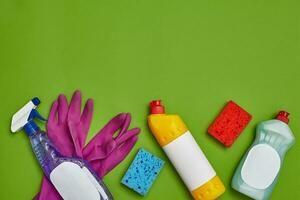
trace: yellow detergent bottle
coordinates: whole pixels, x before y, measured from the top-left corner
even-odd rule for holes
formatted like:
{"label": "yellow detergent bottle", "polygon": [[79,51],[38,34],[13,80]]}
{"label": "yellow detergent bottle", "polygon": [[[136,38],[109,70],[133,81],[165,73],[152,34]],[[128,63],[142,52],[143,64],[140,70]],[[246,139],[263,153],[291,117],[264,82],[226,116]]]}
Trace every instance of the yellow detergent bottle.
{"label": "yellow detergent bottle", "polygon": [[160,100],[155,100],[150,103],[150,114],[148,117],[148,124],[157,141],[167,155],[188,188],[195,200],[211,200],[215,199],[225,192],[225,188],[221,181],[193,137],[182,120],[178,115],[171,115],[165,114],[164,108]]}

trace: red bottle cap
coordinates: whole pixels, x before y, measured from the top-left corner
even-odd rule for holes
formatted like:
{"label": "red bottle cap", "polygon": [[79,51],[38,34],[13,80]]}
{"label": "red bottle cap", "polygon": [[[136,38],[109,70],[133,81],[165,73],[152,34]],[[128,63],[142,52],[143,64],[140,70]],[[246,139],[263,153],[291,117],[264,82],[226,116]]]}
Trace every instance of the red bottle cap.
{"label": "red bottle cap", "polygon": [[150,114],[164,114],[165,112],[164,107],[161,103],[161,100],[154,100],[150,102]]}
{"label": "red bottle cap", "polygon": [[276,119],[281,121],[287,124],[289,123],[289,117],[288,119],[289,113],[285,111],[281,111],[277,114]]}

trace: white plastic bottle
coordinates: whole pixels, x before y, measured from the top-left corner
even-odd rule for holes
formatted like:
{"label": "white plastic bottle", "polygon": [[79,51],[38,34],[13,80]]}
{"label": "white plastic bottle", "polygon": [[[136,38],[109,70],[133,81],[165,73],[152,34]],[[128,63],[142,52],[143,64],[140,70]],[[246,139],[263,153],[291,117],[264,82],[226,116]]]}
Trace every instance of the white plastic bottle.
{"label": "white plastic bottle", "polygon": [[256,200],[265,200],[269,198],[276,184],[285,155],[288,149],[294,144],[295,140],[294,136],[288,125],[289,120],[288,117],[289,113],[281,110],[275,119],[263,122],[258,125],[257,130],[256,139],[241,161],[234,175],[232,182],[232,187],[236,190]]}

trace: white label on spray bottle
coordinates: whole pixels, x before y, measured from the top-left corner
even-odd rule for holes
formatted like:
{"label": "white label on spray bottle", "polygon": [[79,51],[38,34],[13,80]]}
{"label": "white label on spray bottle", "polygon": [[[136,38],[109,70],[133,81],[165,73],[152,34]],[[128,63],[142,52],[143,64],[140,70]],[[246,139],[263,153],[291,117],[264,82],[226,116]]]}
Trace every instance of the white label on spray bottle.
{"label": "white label on spray bottle", "polygon": [[82,169],[88,177],[90,180],[100,193],[103,198],[103,200],[108,200],[108,197],[105,191],[98,182],[88,169],[85,167],[82,168]]}
{"label": "white label on spray bottle", "polygon": [[249,152],[241,170],[241,176],[244,182],[250,186],[254,188],[263,190],[270,186],[273,182],[277,175],[280,169],[281,161],[279,156],[275,149],[270,146],[266,144],[258,144],[253,147]]}
{"label": "white label on spray bottle", "polygon": [[192,191],[196,189],[217,175],[193,137],[189,131],[187,132],[180,136],[170,143],[163,147],[164,150],[179,174],[190,191]]}
{"label": "white label on spray bottle", "polygon": [[81,169],[77,164],[70,162],[63,162],[53,170],[50,174],[50,180],[64,200],[84,200],[82,199],[91,200],[100,200],[101,198],[99,193],[94,185],[86,174],[87,172]]}

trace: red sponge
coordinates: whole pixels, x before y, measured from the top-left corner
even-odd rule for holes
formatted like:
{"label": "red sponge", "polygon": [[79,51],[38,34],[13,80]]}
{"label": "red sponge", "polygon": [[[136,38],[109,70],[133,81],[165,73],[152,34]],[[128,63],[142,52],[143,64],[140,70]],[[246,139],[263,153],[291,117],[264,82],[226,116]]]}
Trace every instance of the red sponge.
{"label": "red sponge", "polygon": [[208,130],[208,133],[218,140],[224,145],[227,147],[230,147],[241,133],[250,121],[252,117],[251,115],[242,108],[232,101],[229,101],[228,103],[223,110],[215,120]]}

